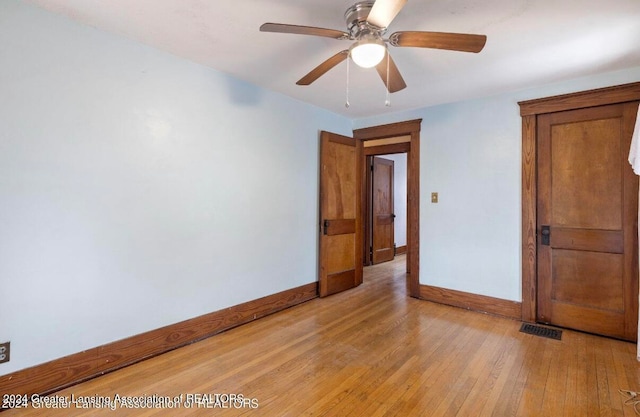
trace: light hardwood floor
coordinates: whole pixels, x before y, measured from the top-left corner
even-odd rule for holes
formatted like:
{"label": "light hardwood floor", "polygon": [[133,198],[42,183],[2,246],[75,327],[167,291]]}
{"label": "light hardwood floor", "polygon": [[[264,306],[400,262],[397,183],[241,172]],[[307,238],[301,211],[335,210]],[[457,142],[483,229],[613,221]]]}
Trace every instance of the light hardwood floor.
{"label": "light hardwood floor", "polygon": [[[67,410],[16,409],[1,413],[1,417],[42,415],[53,416],[115,415],[122,416],[181,415],[234,416],[636,416],[632,406],[626,405],[619,389],[640,391],[640,369],[635,357],[635,344],[565,330],[561,341],[519,333],[519,322],[409,298],[405,295],[404,255],[393,261],[365,269],[365,284],[355,289],[323,299],[317,299],[204,340],[56,393],[58,399],[87,396],[100,399],[139,395],[149,400],[155,396],[183,397],[179,409],[136,409],[79,409],[74,406]],[[247,406],[239,409],[203,408],[197,407],[228,405],[212,394],[241,394],[248,400]],[[212,403],[191,401],[192,409],[186,409],[188,395],[211,394]]]}

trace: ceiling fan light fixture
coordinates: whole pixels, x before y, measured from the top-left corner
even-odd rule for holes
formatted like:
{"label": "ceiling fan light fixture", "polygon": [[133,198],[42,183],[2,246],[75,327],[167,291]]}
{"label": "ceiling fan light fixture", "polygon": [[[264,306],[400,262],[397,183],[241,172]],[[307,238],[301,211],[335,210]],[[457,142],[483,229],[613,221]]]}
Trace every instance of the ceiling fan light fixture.
{"label": "ceiling fan light fixture", "polygon": [[380,63],[386,54],[386,47],[383,41],[372,36],[363,38],[355,43],[350,49],[350,55],[355,64],[363,68],[370,68],[374,67]]}

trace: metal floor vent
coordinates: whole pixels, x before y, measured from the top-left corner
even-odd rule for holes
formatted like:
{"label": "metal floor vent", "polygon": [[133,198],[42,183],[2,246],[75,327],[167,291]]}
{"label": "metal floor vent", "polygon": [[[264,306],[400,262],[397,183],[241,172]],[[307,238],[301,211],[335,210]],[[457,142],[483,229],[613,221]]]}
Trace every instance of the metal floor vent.
{"label": "metal floor vent", "polygon": [[562,336],[562,332],[563,331],[544,327],[536,325],[528,324],[524,323],[521,327],[520,332],[548,338],[559,340],[561,340]]}

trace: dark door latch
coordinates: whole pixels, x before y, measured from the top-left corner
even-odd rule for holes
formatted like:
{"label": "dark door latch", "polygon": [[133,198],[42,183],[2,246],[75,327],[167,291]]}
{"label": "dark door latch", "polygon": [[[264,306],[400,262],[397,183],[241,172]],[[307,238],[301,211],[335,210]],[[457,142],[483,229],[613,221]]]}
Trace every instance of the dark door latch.
{"label": "dark door latch", "polygon": [[541,226],[541,244],[546,246],[550,245],[550,226],[546,225],[542,225],[544,226]]}

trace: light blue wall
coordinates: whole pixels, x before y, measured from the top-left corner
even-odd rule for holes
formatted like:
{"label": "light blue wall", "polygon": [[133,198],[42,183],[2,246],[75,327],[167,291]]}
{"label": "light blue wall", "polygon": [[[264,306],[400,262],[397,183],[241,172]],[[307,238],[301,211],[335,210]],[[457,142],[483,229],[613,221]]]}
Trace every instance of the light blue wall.
{"label": "light blue wall", "polygon": [[318,131],[325,130],[350,135],[351,120],[245,83],[157,50],[86,27],[14,0],[3,0],[0,6],[0,341],[12,341],[11,362],[0,365],[0,375],[159,327],[315,281],[317,277]]}
{"label": "light blue wall", "polygon": [[[430,107],[354,121],[354,129],[395,122],[422,118],[420,168],[420,283],[521,302],[521,119],[519,113],[519,101],[596,88],[640,81],[640,67],[629,70],[578,79],[534,89],[468,101]],[[430,194],[435,191],[439,193],[439,204],[430,204]]]}

